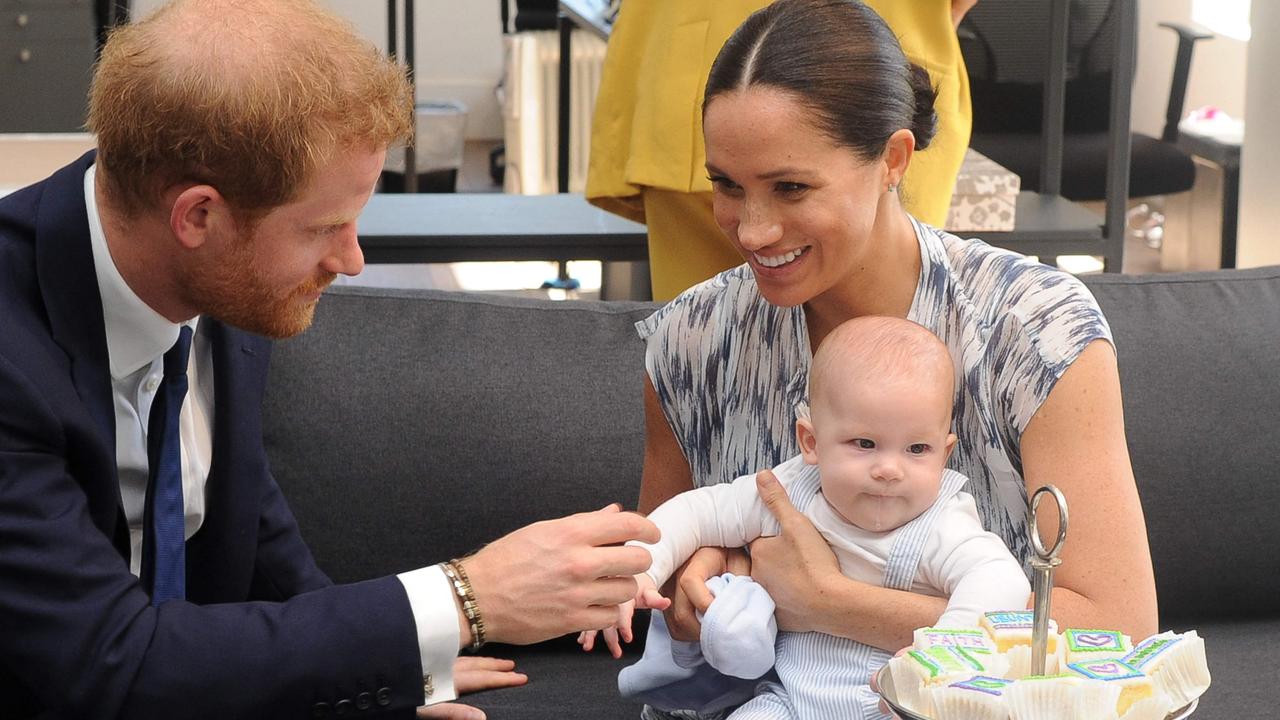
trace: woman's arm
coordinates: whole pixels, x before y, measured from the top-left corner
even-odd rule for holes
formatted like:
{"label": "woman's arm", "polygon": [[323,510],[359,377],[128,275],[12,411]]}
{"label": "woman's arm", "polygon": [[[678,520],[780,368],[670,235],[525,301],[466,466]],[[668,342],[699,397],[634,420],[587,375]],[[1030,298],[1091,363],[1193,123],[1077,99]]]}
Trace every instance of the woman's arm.
{"label": "woman's arm", "polygon": [[782,527],[778,536],[756,540],[751,546],[752,577],[766,588],[776,604],[775,614],[780,629],[795,631],[819,631],[856,640],[892,652],[911,644],[914,628],[933,625],[946,607],[946,599],[890,589],[855,581],[841,575],[837,561],[828,544],[809,521],[791,503],[782,487],[768,470],[757,476],[759,496]]}
{"label": "woman's arm", "polygon": [[[646,374],[644,379],[645,447],[639,505],[640,513],[647,514],[663,502],[679,493],[693,488],[691,470],[662,409],[651,379]],[[744,575],[750,573],[750,564],[741,550],[726,551],[720,548],[701,548],[672,575],[672,581],[662,588],[662,594],[672,600],[672,605],[664,613],[669,632],[673,639],[692,642],[700,638],[700,624],[695,613],[707,610],[713,597],[705,587],[707,578],[727,572]]]}
{"label": "woman's arm", "polygon": [[[1115,352],[1106,341],[1096,340],[1089,344],[1062,376],[1028,424],[1021,438],[1021,454],[1028,496],[1043,485],[1053,484],[1061,490],[1070,508],[1068,533],[1055,578],[1051,614],[1060,627],[1120,629],[1138,639],[1155,633],[1158,626],[1156,593],[1145,522],[1126,445],[1120,387]],[[1051,504],[1041,504],[1039,522],[1046,545],[1056,536],[1058,521]]]}
{"label": "woman's arm", "polygon": [[664,414],[651,378],[646,374],[644,380],[645,445],[641,487],[639,497],[639,512],[647,515],[659,505],[679,493],[693,488],[691,469]]}

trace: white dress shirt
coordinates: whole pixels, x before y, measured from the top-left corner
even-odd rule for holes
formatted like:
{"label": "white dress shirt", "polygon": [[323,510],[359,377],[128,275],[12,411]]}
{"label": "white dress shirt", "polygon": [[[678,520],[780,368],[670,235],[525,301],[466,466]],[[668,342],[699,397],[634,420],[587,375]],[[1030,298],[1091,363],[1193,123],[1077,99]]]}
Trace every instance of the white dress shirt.
{"label": "white dress shirt", "polygon": [[[121,276],[111,256],[96,203],[94,190],[95,164],[84,175],[85,202],[97,281],[102,301],[115,415],[118,473],[123,504],[131,541],[130,571],[138,576],[140,569],[145,499],[148,477],[147,431],[150,409],[163,376],[163,356],[178,339],[181,324],[172,323],[143,302]],[[215,392],[210,341],[198,317],[183,323],[194,329],[188,371],[189,389],[180,413],[181,462],[185,519],[184,538],[189,539],[201,528],[205,515],[205,491],[212,454],[212,426]],[[457,612],[451,584],[437,565],[400,574],[414,616],[424,676],[430,678],[427,704],[456,699],[453,683],[453,666],[459,643]]]}

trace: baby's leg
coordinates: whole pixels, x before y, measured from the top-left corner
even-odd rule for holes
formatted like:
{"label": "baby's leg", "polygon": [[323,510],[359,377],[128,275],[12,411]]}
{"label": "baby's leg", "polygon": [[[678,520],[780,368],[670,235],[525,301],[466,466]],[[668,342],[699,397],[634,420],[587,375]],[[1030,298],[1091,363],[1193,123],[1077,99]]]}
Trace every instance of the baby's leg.
{"label": "baby's leg", "polygon": [[758,689],[758,694],[731,714],[727,720],[794,720],[798,717],[795,712],[783,687],[779,684],[771,682],[761,683]]}

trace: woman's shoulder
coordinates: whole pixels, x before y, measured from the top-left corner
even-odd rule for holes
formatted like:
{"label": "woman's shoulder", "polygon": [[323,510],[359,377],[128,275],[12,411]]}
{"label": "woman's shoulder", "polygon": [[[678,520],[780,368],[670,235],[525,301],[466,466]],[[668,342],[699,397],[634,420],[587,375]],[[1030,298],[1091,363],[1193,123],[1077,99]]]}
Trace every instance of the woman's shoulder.
{"label": "woman's shoulder", "polygon": [[642,339],[648,340],[661,336],[683,336],[692,330],[702,334],[722,327],[726,319],[739,317],[745,314],[760,312],[760,306],[769,304],[761,297],[751,270],[745,264],[722,272],[688,289],[646,318],[636,323],[636,329]]}
{"label": "woman's shoulder", "polygon": [[1010,314],[1025,322],[1035,323],[1072,321],[1105,322],[1098,304],[1087,287],[1074,275],[1015,252],[992,246],[979,239],[964,239],[946,232],[936,231],[946,254],[952,278],[960,295],[977,309],[983,310],[985,315],[996,318]]}
{"label": "woman's shoulder", "polygon": [[1111,340],[1110,328],[1096,300],[1088,288],[1074,275],[1015,252],[991,246],[980,240],[965,239],[939,232],[949,262],[956,289],[954,296],[978,322],[989,342],[1005,346],[1009,353],[997,353],[993,356],[1016,356],[1015,345],[1031,350],[1024,357],[1038,357],[1041,362],[1053,366],[1068,365],[1088,343],[1096,339]]}

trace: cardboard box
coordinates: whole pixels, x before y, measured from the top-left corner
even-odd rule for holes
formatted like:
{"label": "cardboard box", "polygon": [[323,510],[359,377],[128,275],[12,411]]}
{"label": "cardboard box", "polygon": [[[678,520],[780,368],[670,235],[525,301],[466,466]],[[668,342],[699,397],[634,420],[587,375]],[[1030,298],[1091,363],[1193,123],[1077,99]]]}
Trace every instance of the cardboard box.
{"label": "cardboard box", "polygon": [[949,211],[945,229],[954,233],[978,231],[1010,231],[1014,229],[1017,196],[1020,190],[1020,177],[974,150],[968,149],[959,172]]}

